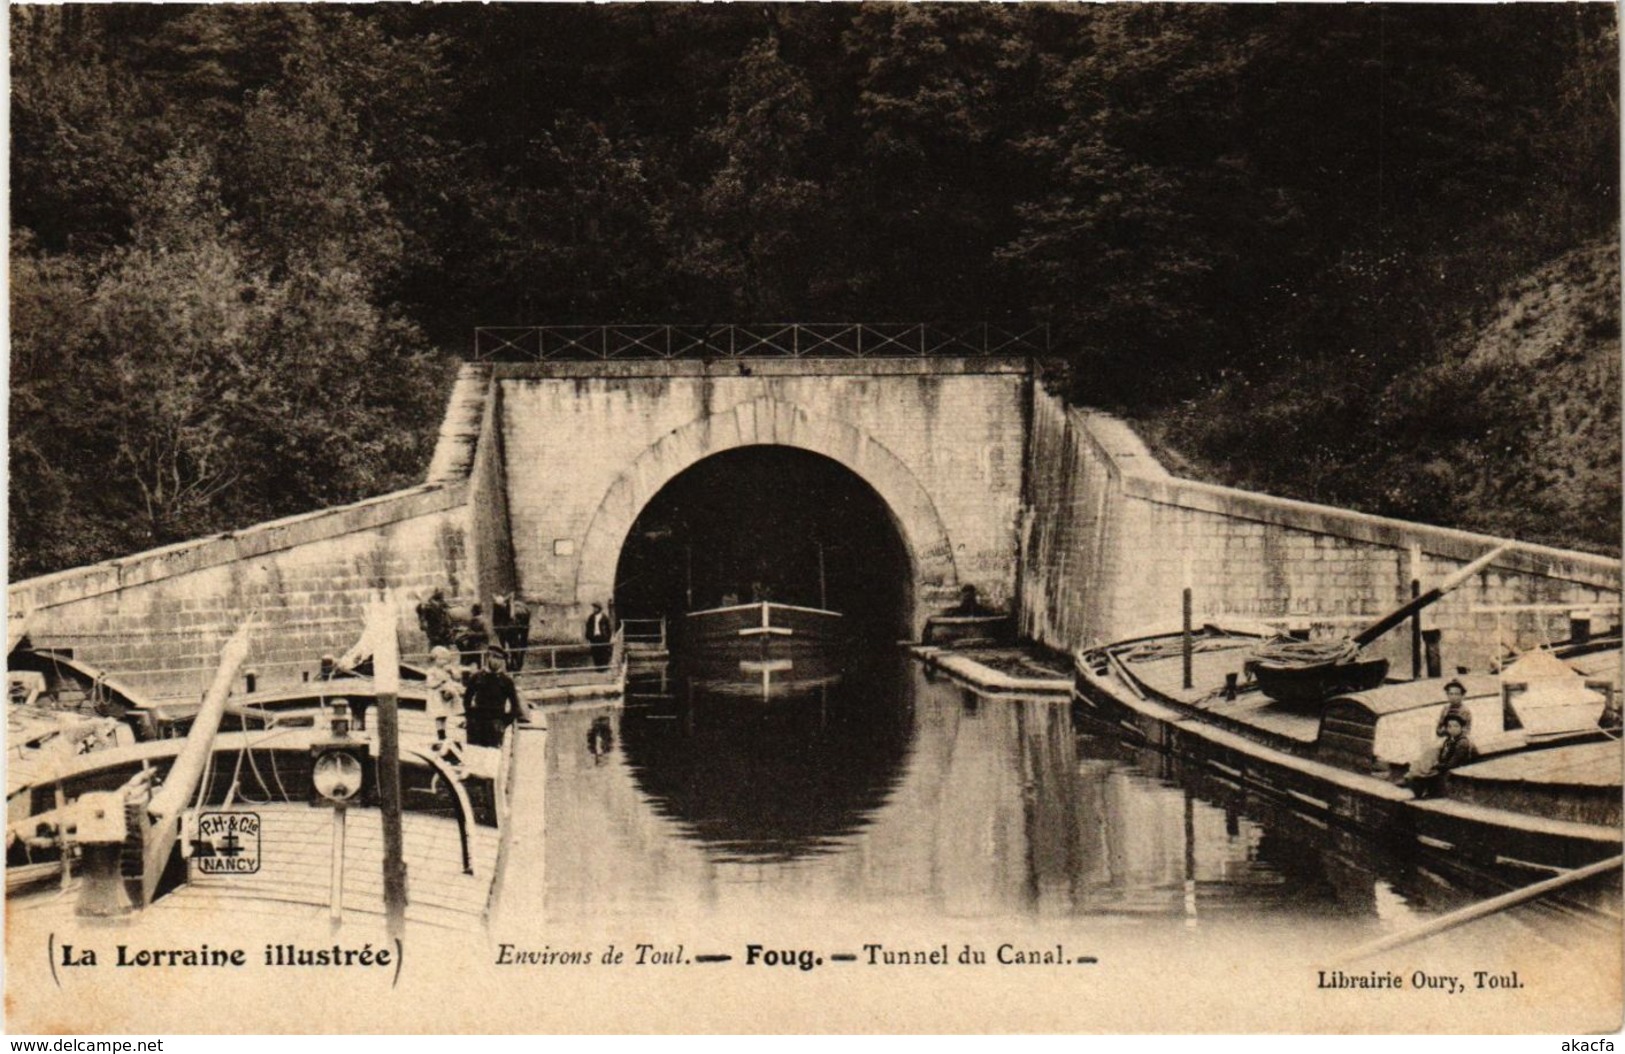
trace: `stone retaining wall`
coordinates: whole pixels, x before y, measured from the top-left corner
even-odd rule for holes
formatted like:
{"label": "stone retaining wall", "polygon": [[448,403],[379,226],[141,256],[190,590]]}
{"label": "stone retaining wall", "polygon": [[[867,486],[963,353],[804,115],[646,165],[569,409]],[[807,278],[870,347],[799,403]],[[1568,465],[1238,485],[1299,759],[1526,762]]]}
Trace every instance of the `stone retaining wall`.
{"label": "stone retaining wall", "polygon": [[[1315,625],[1317,632],[1350,632],[1402,603],[1409,595],[1413,550],[1419,552],[1424,590],[1506,540],[1173,478],[1166,472],[1127,425],[1105,414],[1064,407],[1055,396],[1035,391],[1022,545],[1021,629],[1035,640],[1062,649],[1118,638],[1144,626],[1179,624],[1182,588],[1189,582],[1198,621],[1243,618]],[[1484,668],[1496,646],[1498,615],[1474,609],[1511,605],[1551,605],[1556,611],[1499,615],[1499,634],[1509,643],[1528,646],[1568,636],[1566,609],[1615,605],[1598,620],[1618,623],[1620,562],[1606,557],[1521,543],[1425,613],[1424,625],[1442,630],[1445,665]],[[1409,635],[1399,629],[1374,646],[1403,670],[1410,669]]]}
{"label": "stone retaining wall", "polygon": [[[192,696],[207,686],[224,641],[251,612],[258,615],[249,662],[264,686],[292,683],[314,672],[323,652],[341,653],[359,638],[366,600],[383,587],[421,596],[438,584],[453,594],[472,587],[468,555],[469,514],[468,483],[428,485],[370,500],[17,583],[8,587],[8,611],[27,614],[28,634],[38,647],[71,649],[74,655],[114,674],[134,689],[157,697]],[[410,604],[402,604],[403,648],[421,650],[422,642]]]}

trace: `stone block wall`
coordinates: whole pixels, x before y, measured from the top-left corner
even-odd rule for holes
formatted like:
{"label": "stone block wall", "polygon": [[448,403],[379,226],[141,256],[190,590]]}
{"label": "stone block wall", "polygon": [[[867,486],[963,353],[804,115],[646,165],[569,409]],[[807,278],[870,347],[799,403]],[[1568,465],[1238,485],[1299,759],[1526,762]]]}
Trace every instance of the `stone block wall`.
{"label": "stone block wall", "polygon": [[469,519],[468,484],[430,485],[354,504],[12,584],[7,591],[9,612],[26,614],[29,636],[38,647],[63,648],[154,698],[193,697],[208,685],[225,639],[251,614],[258,616],[248,663],[264,686],[294,683],[315,672],[323,652],[341,653],[359,638],[366,603],[380,588],[395,588],[403,600],[400,621],[403,652],[425,650],[409,598],[441,585],[453,593],[473,587],[468,551]]}
{"label": "stone block wall", "polygon": [[1016,580],[1016,534],[1026,427],[1028,373],[1025,363],[948,359],[786,360],[558,363],[496,366],[517,589],[547,621],[541,635],[575,639],[589,602],[609,598],[621,539],[598,536],[623,530],[665,481],[708,455],[752,443],[791,445],[830,456],[870,483],[890,504],[922,570],[916,589],[922,611],[952,602],[961,583],[971,582],[997,603],[1010,599]]}
{"label": "stone block wall", "polygon": [[[1179,625],[1182,589],[1190,584],[1197,621],[1248,619],[1309,626],[1316,634],[1351,633],[1408,600],[1415,551],[1424,590],[1506,540],[1172,478],[1126,425],[1103,414],[1064,407],[1054,396],[1036,391],[1023,537],[1020,620],[1026,635],[1064,650],[1121,637],[1144,627]],[[1522,648],[1568,636],[1567,610],[1596,608],[1598,625],[1619,622],[1620,562],[1601,556],[1518,543],[1484,571],[1425,611],[1424,625],[1441,630],[1445,665],[1484,668],[1499,639]],[[1402,670],[1410,669],[1409,634],[1399,628],[1373,646]],[[1484,608],[1516,605],[1550,607],[1547,611],[1494,614]]]}
{"label": "stone block wall", "polygon": [[499,425],[502,413],[502,394],[500,388],[489,387],[482,405],[481,424],[473,450],[468,484],[470,515],[470,559],[475,585],[469,589],[465,599],[481,604],[488,626],[491,618],[493,594],[510,592],[515,586],[513,550],[508,505],[508,479],[503,447],[503,432]]}

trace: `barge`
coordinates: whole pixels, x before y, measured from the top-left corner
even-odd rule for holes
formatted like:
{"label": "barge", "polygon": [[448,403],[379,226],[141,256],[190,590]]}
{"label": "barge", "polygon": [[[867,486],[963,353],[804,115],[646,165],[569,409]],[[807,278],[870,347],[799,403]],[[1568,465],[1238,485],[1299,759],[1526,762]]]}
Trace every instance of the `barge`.
{"label": "barge", "polygon": [[1308,702],[1268,698],[1247,672],[1260,648],[1274,637],[1267,627],[1235,626],[1153,633],[1080,652],[1075,661],[1074,699],[1081,714],[1107,724],[1134,742],[1182,757],[1239,790],[1288,806],[1315,823],[1355,830],[1405,852],[1418,850],[1472,867],[1518,868],[1549,874],[1615,856],[1621,852],[1621,746],[1618,728],[1619,641],[1570,661],[1543,652],[1534,674],[1509,667],[1498,675],[1463,676],[1480,754],[1476,761],[1448,772],[1437,795],[1422,797],[1402,780],[1407,767],[1427,751],[1447,702],[1441,681],[1386,684]]}
{"label": "barge", "polygon": [[690,612],[685,619],[685,645],[693,651],[763,660],[811,648],[825,647],[838,643],[841,637],[843,617],[838,611],[763,601]]}
{"label": "barge", "polygon": [[[155,737],[93,751],[42,753],[28,769],[7,772],[7,908],[12,917],[49,918],[52,926],[161,916],[216,919],[255,913],[338,925],[347,918],[482,932],[502,871],[513,736],[493,748],[438,741],[423,710],[423,683],[404,689],[393,678],[340,678],[232,699],[232,686],[248,652],[246,626],[227,642],[219,670],[201,702],[167,714],[152,705],[134,726],[158,730]],[[359,715],[382,706],[398,715],[364,729]],[[415,884],[409,897],[403,877],[408,860]],[[384,613],[371,617],[377,636],[385,633]]]}

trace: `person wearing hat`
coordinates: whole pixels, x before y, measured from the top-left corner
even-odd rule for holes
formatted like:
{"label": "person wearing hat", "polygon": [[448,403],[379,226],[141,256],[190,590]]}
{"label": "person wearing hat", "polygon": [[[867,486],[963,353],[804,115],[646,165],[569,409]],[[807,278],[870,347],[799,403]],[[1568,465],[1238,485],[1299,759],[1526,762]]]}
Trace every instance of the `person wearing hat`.
{"label": "person wearing hat", "polygon": [[1454,680],[1445,686],[1448,702],[1437,724],[1438,743],[1412,766],[1402,782],[1412,787],[1419,798],[1435,797],[1442,793],[1444,786],[1444,774],[1450,770],[1470,763],[1478,757],[1478,751],[1470,735],[1471,713],[1465,706],[1466,688],[1461,682]]}
{"label": "person wearing hat", "polygon": [[527,715],[527,709],[520,699],[514,681],[506,671],[506,657],[499,645],[489,649],[486,656],[486,667],[469,678],[463,699],[469,744],[475,746],[500,747],[505,729],[512,721]]}
{"label": "person wearing hat", "polygon": [[593,666],[597,668],[607,668],[610,664],[613,652],[613,630],[610,618],[605,614],[602,603],[592,602],[592,611],[585,624],[585,637],[591,648]]}
{"label": "person wearing hat", "polygon": [[433,749],[442,752],[448,739],[448,728],[453,720],[461,714],[460,698],[462,694],[462,670],[454,664],[452,651],[443,644],[431,649],[429,666],[426,672],[425,683],[427,692],[426,709],[435,722],[436,740]]}
{"label": "person wearing hat", "polygon": [[418,605],[416,611],[419,624],[431,646],[450,646],[454,641],[453,626],[449,606],[445,597],[443,588],[436,587],[430,596]]}
{"label": "person wearing hat", "polygon": [[530,629],[530,611],[527,605],[514,593],[496,595],[493,599],[493,624],[497,638],[507,654],[510,669],[516,673],[522,670]]}
{"label": "person wearing hat", "polygon": [[1465,705],[1466,689],[1461,681],[1453,679],[1444,686],[1447,703],[1436,724],[1435,735],[1442,736],[1446,735],[1445,727],[1447,720],[1454,715],[1461,720],[1466,731],[1470,733],[1472,725],[1472,713]]}
{"label": "person wearing hat", "polygon": [[490,631],[482,615],[481,604],[476,603],[471,606],[471,613],[456,641],[456,646],[461,653],[463,662],[468,665],[477,666],[481,660],[481,654],[487,647],[491,639]]}

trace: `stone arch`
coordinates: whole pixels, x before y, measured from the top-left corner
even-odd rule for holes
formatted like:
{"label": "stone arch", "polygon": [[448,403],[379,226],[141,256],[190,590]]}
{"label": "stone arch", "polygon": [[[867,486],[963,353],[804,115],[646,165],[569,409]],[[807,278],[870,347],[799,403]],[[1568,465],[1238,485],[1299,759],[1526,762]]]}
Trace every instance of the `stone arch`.
{"label": "stone arch", "polygon": [[890,511],[912,569],[916,630],[921,624],[922,598],[950,594],[958,581],[951,541],[931,496],[908,467],[879,441],[847,422],[808,412],[797,405],[766,396],[700,417],[663,436],[643,451],[610,485],[587,527],[577,567],[575,597],[577,604],[612,595],[617,562],[631,526],[650,500],[678,474],[712,455],[747,446],[772,445],[791,447],[823,455],[847,468],[876,491]]}

